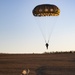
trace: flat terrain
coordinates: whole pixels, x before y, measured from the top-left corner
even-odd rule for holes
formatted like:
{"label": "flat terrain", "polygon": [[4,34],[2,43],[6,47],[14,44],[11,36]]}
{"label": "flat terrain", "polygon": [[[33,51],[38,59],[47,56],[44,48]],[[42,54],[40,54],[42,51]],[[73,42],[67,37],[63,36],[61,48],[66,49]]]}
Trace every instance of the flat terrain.
{"label": "flat terrain", "polygon": [[71,52],[67,53],[57,53],[43,54],[0,54],[0,75],[22,75],[22,71],[25,69],[29,69],[30,71],[29,75],[75,75],[75,53],[70,53]]}

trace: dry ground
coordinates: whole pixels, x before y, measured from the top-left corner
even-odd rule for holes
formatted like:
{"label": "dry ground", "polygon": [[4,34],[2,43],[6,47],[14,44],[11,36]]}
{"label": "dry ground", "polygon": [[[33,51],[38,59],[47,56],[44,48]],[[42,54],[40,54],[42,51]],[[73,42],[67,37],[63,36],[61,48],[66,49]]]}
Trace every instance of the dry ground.
{"label": "dry ground", "polygon": [[30,71],[29,75],[75,75],[75,53],[51,53],[49,54],[0,54],[0,75],[21,75],[22,71],[25,69],[29,69]]}

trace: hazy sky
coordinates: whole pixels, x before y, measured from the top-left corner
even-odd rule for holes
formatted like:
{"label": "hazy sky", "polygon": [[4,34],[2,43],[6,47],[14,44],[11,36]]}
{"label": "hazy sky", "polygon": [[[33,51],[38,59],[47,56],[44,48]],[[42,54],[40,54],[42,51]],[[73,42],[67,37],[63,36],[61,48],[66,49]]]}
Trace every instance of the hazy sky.
{"label": "hazy sky", "polygon": [[[75,0],[0,0],[0,53],[42,53],[46,51],[48,52],[57,51],[66,51],[75,50]],[[57,21],[53,31],[51,35],[50,41],[49,44],[49,48],[47,51],[45,47],[45,42],[38,26],[35,20],[35,18],[32,13],[33,8],[37,5],[39,5],[40,4],[53,4],[57,5],[60,9],[60,15]]]}

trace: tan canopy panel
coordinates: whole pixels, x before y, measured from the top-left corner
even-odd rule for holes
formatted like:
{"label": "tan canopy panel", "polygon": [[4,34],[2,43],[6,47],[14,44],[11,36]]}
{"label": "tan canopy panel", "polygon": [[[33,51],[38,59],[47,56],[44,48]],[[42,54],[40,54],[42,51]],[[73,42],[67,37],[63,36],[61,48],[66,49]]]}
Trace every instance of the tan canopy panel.
{"label": "tan canopy panel", "polygon": [[56,5],[48,4],[43,4],[36,6],[33,10],[32,12],[35,17],[38,17],[41,16],[39,17],[44,16],[59,16],[60,12],[60,10]]}

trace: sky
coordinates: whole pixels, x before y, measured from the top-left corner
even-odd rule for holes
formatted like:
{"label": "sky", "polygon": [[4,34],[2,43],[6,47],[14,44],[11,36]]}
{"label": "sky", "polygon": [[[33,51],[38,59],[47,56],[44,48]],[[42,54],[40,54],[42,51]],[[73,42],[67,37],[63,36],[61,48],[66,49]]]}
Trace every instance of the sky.
{"label": "sky", "polygon": [[[65,51],[75,51],[75,0],[0,0],[0,53],[41,53],[48,52]],[[53,4],[59,7],[61,12],[60,13],[59,18],[58,16],[57,22],[56,22],[52,32],[51,35],[49,43],[49,49],[47,50],[45,46],[45,41],[40,30],[38,26],[39,22],[38,24],[35,20],[35,17],[33,16],[32,11],[33,10],[35,6],[39,5],[40,4]]]}

